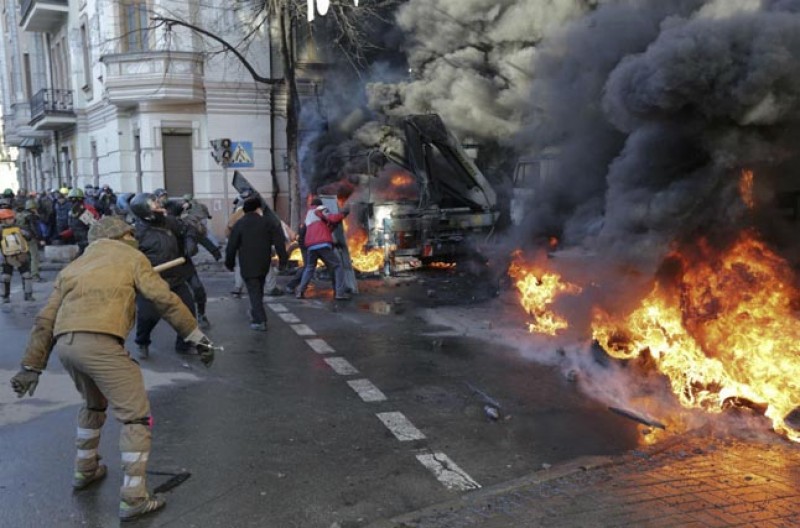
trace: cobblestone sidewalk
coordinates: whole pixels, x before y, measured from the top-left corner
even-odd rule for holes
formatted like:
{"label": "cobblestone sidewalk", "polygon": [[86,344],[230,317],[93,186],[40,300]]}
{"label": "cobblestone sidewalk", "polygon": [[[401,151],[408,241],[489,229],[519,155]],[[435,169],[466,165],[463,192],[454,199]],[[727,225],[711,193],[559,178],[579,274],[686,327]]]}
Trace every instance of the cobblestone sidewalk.
{"label": "cobblestone sidewalk", "polygon": [[494,528],[553,527],[710,527],[748,526],[759,527],[800,527],[800,446],[777,438],[767,442],[721,439],[691,435],[678,438],[647,451],[636,451],[619,459],[601,458],[574,462],[566,466],[543,471],[519,480],[465,495],[461,499],[374,524],[374,528],[452,528],[471,527]]}

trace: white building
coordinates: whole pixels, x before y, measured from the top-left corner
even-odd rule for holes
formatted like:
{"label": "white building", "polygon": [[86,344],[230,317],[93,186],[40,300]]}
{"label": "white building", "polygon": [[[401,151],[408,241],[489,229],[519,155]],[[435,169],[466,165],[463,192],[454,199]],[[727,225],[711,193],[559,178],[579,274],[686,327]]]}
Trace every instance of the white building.
{"label": "white building", "polygon": [[212,32],[232,44],[238,44],[246,34],[252,33],[250,44],[242,53],[263,78],[275,75],[270,59],[278,54],[253,8],[256,2],[223,0],[19,0],[0,0],[2,12],[0,66],[5,143],[20,150],[17,164],[19,187],[39,191],[62,187],[109,184],[116,192],[150,191],[163,186],[173,197],[191,193],[210,206],[215,232],[221,232],[229,208],[224,199],[233,200],[235,191],[223,182],[223,171],[211,157],[210,140],[229,137],[243,154],[238,168],[265,197],[272,198],[277,211],[285,215],[288,185],[286,172],[282,85],[257,83],[232,53],[223,53],[221,46],[182,26],[154,27],[154,14],[177,19]]}

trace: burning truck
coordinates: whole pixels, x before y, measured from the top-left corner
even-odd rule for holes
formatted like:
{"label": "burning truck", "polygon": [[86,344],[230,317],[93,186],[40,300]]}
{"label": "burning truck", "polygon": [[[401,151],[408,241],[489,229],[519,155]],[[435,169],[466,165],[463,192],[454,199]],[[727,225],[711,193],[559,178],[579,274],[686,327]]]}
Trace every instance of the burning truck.
{"label": "burning truck", "polygon": [[[382,142],[378,150],[370,154],[380,153],[387,162],[374,174],[366,175],[359,194],[352,201],[359,223],[367,229],[363,239],[364,252],[381,250],[385,274],[434,261],[450,261],[469,252],[471,237],[485,238],[491,234],[500,214],[497,195],[492,185],[474,163],[459,141],[446,127],[438,114],[408,116],[403,120],[404,140],[394,138]],[[348,240],[354,236],[353,230],[348,230]]]}

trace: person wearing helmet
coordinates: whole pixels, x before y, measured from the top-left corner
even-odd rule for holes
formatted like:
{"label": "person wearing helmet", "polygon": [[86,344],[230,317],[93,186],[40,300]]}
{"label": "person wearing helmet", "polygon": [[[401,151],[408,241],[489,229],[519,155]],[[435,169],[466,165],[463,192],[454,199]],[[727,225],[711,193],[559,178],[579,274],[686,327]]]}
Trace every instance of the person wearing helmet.
{"label": "person wearing helmet", "polygon": [[117,197],[111,188],[108,184],[104,184],[98,191],[97,202],[97,208],[101,215],[109,215],[116,214]]}
{"label": "person wearing helmet", "polygon": [[[175,218],[168,215],[155,195],[150,193],[139,193],[130,200],[130,210],[135,218],[135,237],[139,244],[139,248],[154,266],[185,256],[185,227]],[[145,298],[139,297],[136,302],[137,311],[135,343],[137,344],[139,357],[145,359],[149,357],[151,338],[151,334],[161,317],[155,306]],[[179,297],[195,316],[195,305],[191,290],[187,283],[192,274],[192,263],[188,261],[161,274],[169,285],[172,292]],[[176,337],[175,351],[184,354],[189,353],[192,345],[185,341],[180,334]]]}
{"label": "person wearing helmet", "polygon": [[80,256],[88,245],[88,233],[90,226],[100,219],[100,215],[92,205],[85,202],[85,194],[80,188],[73,188],[69,193],[67,197],[71,205],[69,216],[66,238],[73,238],[78,247]]}
{"label": "person wearing helmet", "polygon": [[199,218],[186,214],[183,201],[169,200],[167,204],[167,213],[177,218],[184,230],[184,256],[191,268],[191,275],[186,282],[192,291],[195,304],[198,322],[201,328],[205,329],[211,326],[206,314],[207,292],[191,259],[199,252],[199,246],[203,246],[218,262],[222,258],[221,249],[207,237],[207,233]]}
{"label": "person wearing helmet", "polygon": [[134,193],[122,193],[116,196],[116,202],[113,208],[114,214],[127,222],[127,223],[132,224],[135,222],[135,218],[130,210],[130,202],[136,194]]}
{"label": "person wearing helmet", "polygon": [[109,216],[92,225],[89,231],[90,243],[84,254],[66,266],[55,279],[55,286],[44,307],[37,315],[21,363],[21,369],[11,380],[14,391],[21,397],[27,394],[33,396],[41,373],[47,365],[53,349],[83,398],[83,405],[78,414],[77,449],[72,485],[76,491],[84,489],[106,477],[107,469],[100,461],[98,449],[109,403],[114,416],[121,424],[119,444],[124,478],[120,492],[119,518],[124,521],[133,520],[162,508],[166,503],[162,496],[149,494],[146,484],[146,467],[151,445],[151,410],[140,369],[123,345],[134,323],[134,297],[147,298],[180,335],[197,345],[202,363],[209,367],[214,359],[214,346],[199,328],[191,313],[158,274],[144,255],[136,249],[133,228],[118,217]]}
{"label": "person wearing helmet", "polygon": [[194,198],[193,194],[186,194],[182,197],[185,203],[185,214],[198,218],[202,224],[205,230],[205,234],[214,246],[220,247],[221,245],[209,227],[208,222],[212,217],[207,206]]}
{"label": "person wearing helmet", "polygon": [[162,208],[167,208],[167,203],[169,199],[169,195],[167,191],[163,188],[159,188],[154,190],[152,194],[156,197]]}
{"label": "person wearing helmet", "polygon": [[40,276],[40,247],[44,247],[44,239],[40,231],[40,218],[38,214],[38,206],[35,199],[29,198],[26,202],[23,211],[17,213],[17,219],[19,224],[23,226],[32,235],[29,240],[28,249],[30,260],[30,270],[33,282],[43,282]]}
{"label": "person wearing helmet", "polygon": [[14,209],[18,213],[25,210],[25,204],[28,198],[28,191],[24,188],[20,188],[16,194],[13,205]]}
{"label": "person wearing helmet", "polygon": [[67,243],[72,242],[71,233],[68,232],[69,226],[69,221],[72,205],[67,199],[68,192],[65,188],[61,188],[56,196],[56,200],[54,204],[54,237],[58,236],[60,242]]}
{"label": "person wearing helmet", "polygon": [[34,301],[33,297],[30,267],[29,246],[32,235],[25,226],[17,222],[16,215],[12,208],[0,209],[0,254],[2,258],[2,273],[1,277],[3,285],[2,303],[10,303],[10,294],[12,274],[14,269],[21,275],[25,301]]}
{"label": "person wearing helmet", "polygon": [[51,227],[53,222],[54,212],[54,199],[51,192],[41,192],[35,200],[37,204],[37,211],[39,218],[39,232],[41,239],[45,244],[50,242],[52,231]]}

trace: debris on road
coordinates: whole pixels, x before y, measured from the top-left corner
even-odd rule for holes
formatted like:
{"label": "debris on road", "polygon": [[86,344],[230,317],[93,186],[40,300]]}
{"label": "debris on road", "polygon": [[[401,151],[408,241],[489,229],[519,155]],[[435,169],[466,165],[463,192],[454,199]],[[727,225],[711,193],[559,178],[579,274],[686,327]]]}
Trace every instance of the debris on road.
{"label": "debris on road", "polygon": [[618,408],[614,407],[608,407],[609,410],[614,413],[645,425],[658,428],[664,430],[666,429],[666,425],[653,419],[648,418],[633,412]]}

